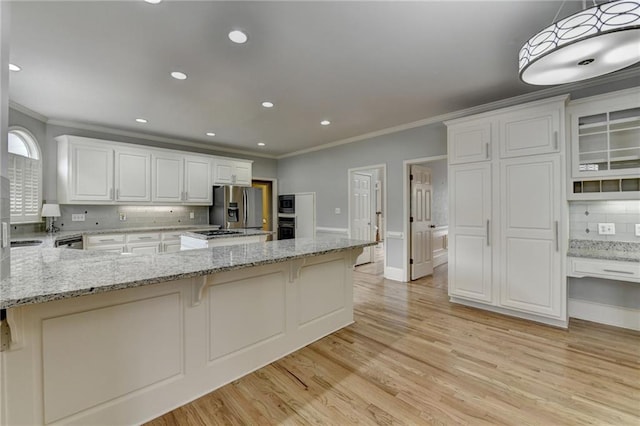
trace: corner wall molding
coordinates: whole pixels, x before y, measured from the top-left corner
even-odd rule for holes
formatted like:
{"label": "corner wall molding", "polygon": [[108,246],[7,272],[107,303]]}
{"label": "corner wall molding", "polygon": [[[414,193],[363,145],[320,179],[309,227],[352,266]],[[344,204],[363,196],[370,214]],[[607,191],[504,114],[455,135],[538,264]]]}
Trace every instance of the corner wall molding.
{"label": "corner wall molding", "polygon": [[281,159],[305,154],[368,139],[414,128],[442,122],[503,108],[509,107],[523,103],[539,100],[553,96],[566,95],[573,91],[601,85],[636,76],[640,78],[640,67],[636,67],[616,72],[596,79],[552,87],[480,105],[412,122],[349,138],[328,143],[314,147],[285,154],[275,157]]}
{"label": "corner wall molding", "polygon": [[48,117],[36,112],[13,101],[9,100],[9,108],[20,112],[30,117],[45,123],[48,121]]}

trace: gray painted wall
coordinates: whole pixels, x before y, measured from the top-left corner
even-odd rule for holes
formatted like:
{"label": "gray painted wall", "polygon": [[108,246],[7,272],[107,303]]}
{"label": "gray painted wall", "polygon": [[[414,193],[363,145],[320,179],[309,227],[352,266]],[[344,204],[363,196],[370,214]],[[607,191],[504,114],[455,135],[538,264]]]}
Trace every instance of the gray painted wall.
{"label": "gray painted wall", "polygon": [[[402,231],[403,196],[402,191],[403,161],[417,158],[435,156],[446,154],[446,127],[442,124],[434,124],[395,133],[284,159],[278,161],[279,193],[310,192],[317,192],[317,225],[323,227],[348,228],[347,210],[348,206],[348,169],[380,164],[387,164],[387,178],[385,184],[387,191],[387,225],[389,231]],[[343,212],[337,215],[333,212],[337,206]]]}
{"label": "gray painted wall", "polygon": [[[402,131],[369,139],[279,160],[278,165],[279,193],[316,192],[317,218],[317,226],[335,228],[348,228],[348,169],[380,164],[386,164],[387,168],[386,188],[387,192],[387,232],[403,232],[403,161],[412,159],[442,155],[446,154],[446,127],[439,123]],[[385,251],[388,267],[403,268],[403,240],[396,238],[385,238],[386,244]],[[337,206],[341,209],[341,214],[336,215],[334,211]]]}

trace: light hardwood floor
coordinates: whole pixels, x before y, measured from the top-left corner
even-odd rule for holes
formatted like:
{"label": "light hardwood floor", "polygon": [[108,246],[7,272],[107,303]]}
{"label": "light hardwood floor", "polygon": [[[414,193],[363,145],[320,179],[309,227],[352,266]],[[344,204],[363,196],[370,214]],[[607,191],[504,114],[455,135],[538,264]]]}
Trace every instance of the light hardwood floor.
{"label": "light hardwood floor", "polygon": [[469,424],[554,425],[579,424],[640,425],[640,333],[582,321],[571,321],[568,331],[448,303],[445,264],[437,268],[433,276],[406,284],[383,279],[374,264],[357,268],[355,275],[355,323],[241,379],[152,421],[148,425],[232,425],[319,424],[324,425],[379,424]]}

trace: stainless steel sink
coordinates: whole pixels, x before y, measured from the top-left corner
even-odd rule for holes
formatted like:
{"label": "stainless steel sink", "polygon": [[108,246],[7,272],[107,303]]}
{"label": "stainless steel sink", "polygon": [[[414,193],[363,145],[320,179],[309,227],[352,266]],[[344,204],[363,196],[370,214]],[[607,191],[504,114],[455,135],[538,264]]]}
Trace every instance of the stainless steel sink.
{"label": "stainless steel sink", "polygon": [[41,240],[19,240],[15,241],[11,241],[10,244],[11,248],[22,247],[39,246],[44,242]]}

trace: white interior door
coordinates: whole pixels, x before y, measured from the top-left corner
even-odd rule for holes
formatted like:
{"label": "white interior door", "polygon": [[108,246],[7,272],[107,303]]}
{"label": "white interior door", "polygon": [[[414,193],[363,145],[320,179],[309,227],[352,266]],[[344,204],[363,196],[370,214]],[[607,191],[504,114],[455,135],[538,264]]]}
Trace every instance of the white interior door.
{"label": "white interior door", "polygon": [[411,281],[433,273],[433,266],[431,240],[432,236],[431,227],[431,204],[432,194],[431,169],[422,166],[411,165],[411,178],[410,182],[411,194],[410,200],[411,206],[410,212],[411,240],[411,253],[410,258],[411,268]]}
{"label": "white interior door", "polygon": [[[351,238],[363,240],[372,240],[372,220],[371,213],[372,207],[371,203],[372,183],[372,176],[366,173],[352,172],[351,177],[351,203],[350,216]],[[371,247],[366,247],[356,261],[356,265],[373,262],[373,252]]]}

